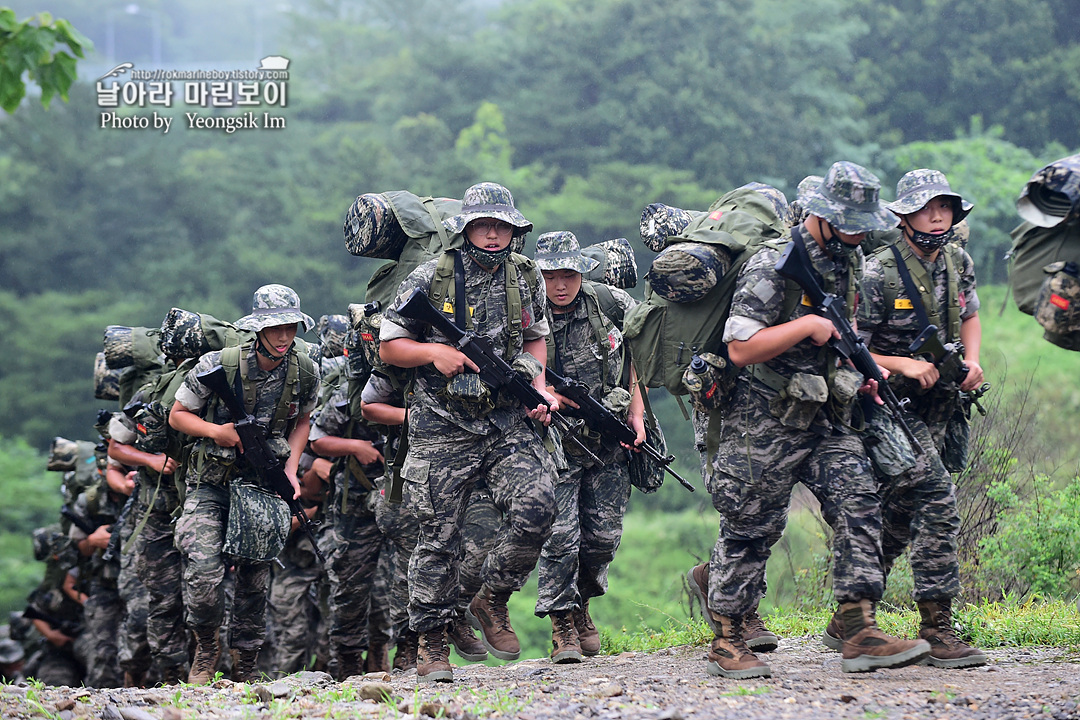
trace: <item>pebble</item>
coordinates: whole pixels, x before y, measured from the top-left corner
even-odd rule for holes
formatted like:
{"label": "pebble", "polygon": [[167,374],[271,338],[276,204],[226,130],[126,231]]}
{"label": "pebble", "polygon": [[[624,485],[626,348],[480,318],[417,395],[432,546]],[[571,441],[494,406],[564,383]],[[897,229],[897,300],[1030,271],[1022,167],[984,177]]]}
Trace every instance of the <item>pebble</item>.
{"label": "pebble", "polygon": [[162,716],[162,720],[183,720],[184,714],[181,709],[174,707],[166,707],[163,711]]}
{"label": "pebble", "polygon": [[147,712],[138,708],[127,706],[119,708],[119,712],[123,720],[157,720],[154,716]]}
{"label": "pebble", "polygon": [[377,702],[383,702],[393,705],[395,700],[393,693],[394,689],[391,684],[383,682],[365,682],[358,687],[360,697]]}

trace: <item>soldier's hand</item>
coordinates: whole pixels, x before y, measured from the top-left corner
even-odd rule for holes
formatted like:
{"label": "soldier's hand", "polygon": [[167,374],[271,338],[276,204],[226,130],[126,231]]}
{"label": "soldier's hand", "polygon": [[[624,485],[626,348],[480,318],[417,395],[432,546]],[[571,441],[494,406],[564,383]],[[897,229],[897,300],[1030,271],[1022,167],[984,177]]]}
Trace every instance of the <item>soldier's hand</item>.
{"label": "soldier's hand", "polygon": [[72,638],[61,631],[51,627],[48,625],[43,633],[47,641],[56,647],[60,648],[69,643],[74,642]]}
{"label": "soldier's hand", "polygon": [[976,389],[984,382],[984,374],[980,364],[973,361],[964,361],[968,368],[968,372],[962,384],[960,390],[967,392]]}
{"label": "soldier's hand", "polygon": [[931,388],[940,379],[940,374],[936,366],[932,363],[914,358],[906,358],[902,363],[900,369],[901,374],[918,382],[921,389],[925,390]]}
{"label": "soldier's hand", "polygon": [[546,388],[546,393],[557,400],[560,407],[569,407],[575,409],[579,409],[579,405],[569,398],[555,391],[553,386],[548,385]]}
{"label": "soldier's hand", "polygon": [[636,452],[641,452],[640,446],[646,441],[646,431],[643,416],[639,415],[629,415],[627,419],[627,424],[636,432],[636,437],[633,446],[624,443],[620,443],[625,449],[632,450]]}
{"label": "soldier's hand", "polygon": [[438,371],[448,378],[461,374],[467,369],[473,372],[479,372],[478,366],[469,359],[466,355],[455,348],[444,344],[430,343],[430,351],[433,356],[432,362]]}
{"label": "soldier's hand", "polygon": [[92,548],[104,550],[109,544],[111,537],[111,525],[102,525],[95,530],[87,539]]}
{"label": "soldier's hand", "polygon": [[215,443],[222,447],[236,447],[240,453],[243,453],[243,448],[238,434],[235,429],[234,422],[221,425],[213,425],[217,429],[213,431],[211,438]]}
{"label": "soldier's hand", "polygon": [[370,441],[364,440],[355,440],[355,449],[352,454],[361,465],[366,465],[385,460],[382,454]]}
{"label": "soldier's hand", "polygon": [[807,338],[816,346],[820,346],[824,345],[832,339],[841,337],[839,333],[831,321],[823,317],[811,314],[799,318],[799,322],[803,323]]}
{"label": "soldier's hand", "polygon": [[156,466],[152,469],[159,470],[162,474],[169,475],[174,473],[177,467],[177,463],[176,460],[163,454],[157,456]]}
{"label": "soldier's hand", "polygon": [[285,473],[288,480],[293,489],[293,499],[299,499],[300,495],[300,485],[295,473],[295,471],[286,468]]}
{"label": "soldier's hand", "polygon": [[323,482],[328,482],[330,478],[330,474],[334,464],[329,460],[325,458],[316,458],[312,464],[312,469]]}

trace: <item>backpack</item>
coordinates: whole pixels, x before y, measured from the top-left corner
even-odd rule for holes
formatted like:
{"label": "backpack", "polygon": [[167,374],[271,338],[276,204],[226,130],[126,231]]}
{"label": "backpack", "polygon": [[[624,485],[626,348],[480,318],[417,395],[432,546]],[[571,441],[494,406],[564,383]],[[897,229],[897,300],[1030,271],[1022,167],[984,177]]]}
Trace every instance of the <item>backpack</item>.
{"label": "backpack", "polygon": [[[608,285],[582,280],[581,291],[584,295],[590,324],[592,328],[594,337],[603,354],[601,374],[602,379],[607,377],[608,353],[610,346],[608,339],[611,329],[616,328],[622,331],[624,324],[624,311],[617,301]],[[548,339],[546,364],[561,374],[561,368],[558,368],[553,339],[549,333]],[[630,364],[627,360],[626,354],[627,346],[623,343],[621,358],[623,368],[620,386],[625,388],[629,382]],[[593,388],[595,393],[603,394],[613,388]]]}
{"label": "backpack", "polygon": [[1015,301],[1020,311],[1035,317],[1044,330],[1044,339],[1067,350],[1080,350],[1080,219],[1075,217],[1052,227],[1039,227],[1027,221],[1012,231],[1013,245],[1010,256],[1009,284]]}
{"label": "backpack", "polygon": [[[726,347],[721,340],[740,270],[757,251],[766,246],[783,249],[788,231],[784,221],[777,217],[770,201],[752,189],[739,188],[720,197],[704,215],[697,215],[678,235],[667,238],[668,247],[681,243],[700,243],[728,256],[731,264],[703,296],[690,302],[674,302],[657,294],[647,281],[645,301],[628,311],[623,332],[628,341],[637,376],[648,387],[663,387],[675,395],[687,394],[683,376],[695,354],[709,352],[726,359]],[[790,288],[786,300],[793,310],[798,298],[798,292]]]}

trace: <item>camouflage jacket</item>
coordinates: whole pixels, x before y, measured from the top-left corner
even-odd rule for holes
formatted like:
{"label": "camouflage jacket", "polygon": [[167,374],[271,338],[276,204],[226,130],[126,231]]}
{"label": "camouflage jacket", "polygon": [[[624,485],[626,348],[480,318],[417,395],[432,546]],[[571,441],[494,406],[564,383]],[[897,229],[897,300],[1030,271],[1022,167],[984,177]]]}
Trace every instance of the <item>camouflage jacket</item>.
{"label": "camouflage jacket", "polygon": [[[324,437],[335,437],[367,440],[374,443],[381,439],[380,434],[361,418],[353,418],[350,413],[347,386],[343,385],[336,390],[322,409],[313,420],[309,434],[309,440],[314,441]],[[377,462],[362,466],[363,473],[371,480],[383,474],[383,464]],[[348,475],[344,462],[338,464],[336,473],[332,479],[336,492]],[[350,480],[349,494],[366,491],[355,478]]]}
{"label": "camouflage jacket", "polygon": [[[518,283],[521,297],[522,335],[507,352],[510,336],[507,316],[506,261],[491,274],[467,257],[464,262],[465,294],[476,333],[490,341],[493,348],[508,364],[523,351],[522,342],[545,338],[550,331],[545,315],[546,297],[542,290],[544,286],[540,271],[536,269],[533,281],[519,276]],[[520,404],[500,405],[484,417],[475,419],[451,410],[438,394],[447,386],[447,379],[431,364],[416,369],[414,394],[410,401],[410,424],[415,428],[424,427],[426,431],[437,431],[441,428],[451,431],[462,430],[475,435],[486,435],[509,428],[525,416]],[[449,344],[447,338],[426,325],[401,316],[389,307],[385,312],[380,332],[380,343],[402,338]],[[429,294],[438,261],[437,257],[417,267],[399,287],[397,302],[404,302],[415,288]],[[541,290],[534,294],[531,287],[536,287]]]}
{"label": "camouflage jacket", "polygon": [[[552,369],[566,377],[574,379],[588,386],[595,397],[601,398],[605,392],[621,384],[624,359],[624,341],[621,330],[604,313],[602,308],[594,308],[608,332],[602,340],[597,337],[589,317],[593,298],[581,292],[581,300],[573,310],[567,313],[554,313],[549,305],[547,314],[555,349],[555,362]],[[612,288],[610,293],[624,314],[639,303],[622,289]],[[604,342],[607,348],[601,347],[600,342]],[[625,361],[630,361],[627,353]]]}

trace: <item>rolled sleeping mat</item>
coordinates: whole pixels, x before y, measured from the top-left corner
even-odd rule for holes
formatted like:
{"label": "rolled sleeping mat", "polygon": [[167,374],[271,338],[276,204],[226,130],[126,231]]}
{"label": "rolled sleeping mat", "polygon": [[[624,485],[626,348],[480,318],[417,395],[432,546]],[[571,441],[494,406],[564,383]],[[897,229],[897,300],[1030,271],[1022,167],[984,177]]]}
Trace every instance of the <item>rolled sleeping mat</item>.
{"label": "rolled sleeping mat", "polygon": [[667,247],[656,256],[646,277],[653,291],[661,297],[676,303],[686,303],[700,300],[711,290],[731,267],[731,257],[723,247],[701,243],[680,242]]}
{"label": "rolled sleeping mat", "polygon": [[598,261],[598,265],[584,275],[585,279],[623,289],[635,287],[638,279],[638,270],[633,248],[627,238],[617,238],[588,246],[582,249],[582,255]]}

